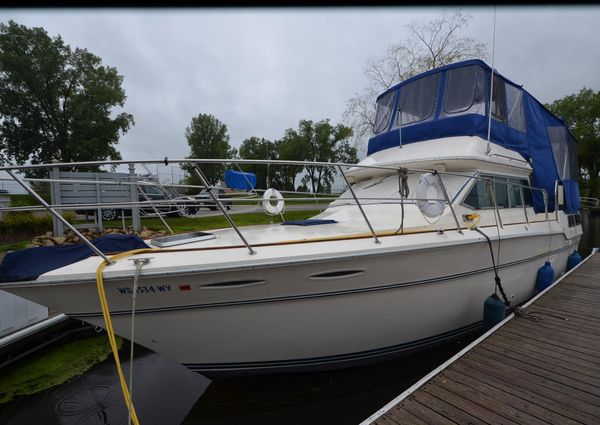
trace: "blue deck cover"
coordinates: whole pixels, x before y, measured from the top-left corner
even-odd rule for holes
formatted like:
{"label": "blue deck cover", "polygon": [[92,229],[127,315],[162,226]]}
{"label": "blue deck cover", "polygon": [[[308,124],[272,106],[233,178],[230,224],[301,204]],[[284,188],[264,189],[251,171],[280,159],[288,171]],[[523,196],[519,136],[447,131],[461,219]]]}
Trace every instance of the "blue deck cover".
{"label": "blue deck cover", "polygon": [[[7,253],[0,267],[0,282],[9,282],[33,280],[47,272],[82,260],[93,255],[93,251],[84,242],[79,244],[30,248]],[[135,249],[150,248],[143,240],[134,235],[109,234],[90,241],[104,254],[114,254]]]}
{"label": "blue deck cover", "polygon": [[[400,83],[380,95],[377,101],[384,101],[384,96],[394,93],[394,100],[387,104],[393,108],[387,125],[380,127],[379,132],[369,140],[367,155],[386,149],[416,142],[452,136],[478,136],[487,141],[489,113],[490,81],[491,68],[481,60],[467,60],[428,71]],[[548,209],[553,212],[555,203],[555,184],[557,180],[563,182],[568,212],[577,212],[579,202],[577,184],[578,170],[575,140],[564,121],[554,115],[524,89],[494,71],[494,100],[501,99],[505,116],[504,120],[493,118],[491,124],[491,142],[520,153],[532,166],[532,186],[548,191]],[[484,103],[479,111],[473,112],[472,108],[453,112],[446,111],[448,97],[453,95],[458,99],[467,90],[454,90],[449,95],[449,72],[470,66],[480,67],[485,75],[476,84],[484,85],[470,90],[479,94],[478,102]],[[412,90],[405,87],[418,80],[433,87],[429,93],[435,93],[430,115],[420,121],[404,123],[401,118],[406,114],[423,107],[423,99],[413,85]],[[544,212],[543,194],[539,191],[533,191],[533,205],[536,212]],[[510,122],[515,109],[522,118],[518,126]],[[426,83],[422,78],[436,75],[432,83]],[[466,84],[464,79],[457,84]],[[497,86],[501,86],[502,90],[496,91]],[[406,92],[402,98],[403,87]],[[512,97],[509,101],[509,92]]]}
{"label": "blue deck cover", "polygon": [[256,174],[248,172],[243,172],[231,170],[226,170],[224,177],[226,186],[231,189],[236,189],[249,191],[255,189],[257,183]]}

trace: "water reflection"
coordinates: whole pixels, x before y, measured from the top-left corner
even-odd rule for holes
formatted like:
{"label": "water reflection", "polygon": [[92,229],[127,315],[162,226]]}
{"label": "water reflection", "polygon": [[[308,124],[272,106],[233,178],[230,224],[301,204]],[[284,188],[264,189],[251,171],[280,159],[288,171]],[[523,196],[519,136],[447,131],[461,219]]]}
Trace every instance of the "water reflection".
{"label": "water reflection", "polygon": [[596,247],[600,247],[600,214],[592,214],[588,213],[583,213],[581,217],[582,221],[583,234],[580,242],[579,251],[584,258],[590,254],[592,249]]}
{"label": "water reflection", "polygon": [[434,368],[438,366],[466,345],[472,339],[464,339],[395,361],[337,371],[281,376],[261,377],[231,380],[213,381],[182,423],[187,425],[198,424],[222,425],[229,424],[356,424],[365,419]]}
{"label": "water reflection", "polygon": [[[33,396],[23,398],[6,406],[0,405],[0,424],[12,425],[125,425],[128,421],[128,413],[124,403],[115,367],[112,358],[100,363],[84,374],[61,385]],[[141,425],[180,424],[194,403],[207,387],[211,381],[160,355],[136,345],[136,355],[134,359],[134,385],[133,398]],[[127,377],[129,361],[125,361],[122,366]],[[128,352],[128,344],[124,343],[123,353]]]}

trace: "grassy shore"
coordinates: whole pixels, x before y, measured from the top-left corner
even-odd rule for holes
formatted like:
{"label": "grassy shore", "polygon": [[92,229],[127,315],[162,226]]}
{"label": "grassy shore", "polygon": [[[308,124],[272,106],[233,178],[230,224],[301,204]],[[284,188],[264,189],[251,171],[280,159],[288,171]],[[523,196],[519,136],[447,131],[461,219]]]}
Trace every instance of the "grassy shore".
{"label": "grassy shore", "polygon": [[[110,345],[106,336],[97,336],[92,338],[78,340],[62,345],[44,349],[26,358],[20,360],[9,367],[0,370],[0,404],[9,402],[21,396],[34,394],[63,383],[72,378],[82,374],[88,370],[95,364],[108,358],[111,353]],[[122,339],[118,336],[117,341],[119,348],[122,344]]]}
{"label": "grassy shore", "polygon": [[[230,227],[228,221],[221,215],[214,216],[192,217],[191,218],[181,217],[166,217],[165,220],[175,233],[205,230]],[[231,216],[236,225],[241,227],[243,226],[274,223],[282,223],[281,216],[268,216],[261,212],[233,214]],[[19,240],[18,234],[11,235],[12,237],[5,240],[0,236],[0,252],[22,249],[29,243],[34,235],[27,233],[23,233],[24,237]],[[284,217],[286,221],[297,220],[302,220],[313,216],[319,213],[319,210],[308,210],[304,211],[289,211],[285,213]],[[141,224],[147,228],[153,230],[165,230],[165,226],[159,218],[150,218],[142,217]],[[122,220],[106,221],[104,224],[105,228],[122,228]],[[37,234],[41,234],[52,230],[50,221],[49,227],[41,229]],[[125,222],[126,226],[131,226],[131,220],[129,217]]]}
{"label": "grassy shore", "polygon": [[[230,227],[228,221],[221,215],[214,216],[194,217],[189,218],[183,217],[170,217],[164,219],[173,230],[176,233],[200,230],[207,230]],[[274,223],[282,223],[281,216],[268,216],[262,212],[233,214],[230,216],[236,225],[241,227],[244,226]],[[289,211],[285,213],[284,217],[286,221],[301,220],[311,217],[319,213],[319,210],[303,210],[301,211]],[[147,228],[153,230],[157,230],[166,229],[160,218],[142,218],[141,224]],[[121,220],[104,222],[105,227],[121,228],[122,224]],[[125,225],[131,225],[131,220],[127,219]]]}

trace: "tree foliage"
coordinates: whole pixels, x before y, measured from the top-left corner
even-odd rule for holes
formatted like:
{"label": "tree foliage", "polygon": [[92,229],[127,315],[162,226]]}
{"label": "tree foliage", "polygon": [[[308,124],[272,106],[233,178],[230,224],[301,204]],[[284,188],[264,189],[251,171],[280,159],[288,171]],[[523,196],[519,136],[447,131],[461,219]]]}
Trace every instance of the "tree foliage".
{"label": "tree foliage", "polygon": [[[200,159],[221,159],[233,157],[237,152],[229,144],[230,138],[228,134],[227,126],[211,114],[200,114],[192,119],[190,125],[185,132],[187,142],[190,147],[190,154],[187,158]],[[214,185],[222,178],[226,167],[222,164],[201,164],[200,168],[210,184]],[[190,170],[190,184],[202,185],[195,172]]]}
{"label": "tree foliage", "polygon": [[51,38],[43,28],[31,28],[9,21],[8,25],[0,22],[0,160],[4,162],[13,161],[19,164],[49,162],[56,160],[61,162],[118,159],[122,158],[115,147],[121,134],[126,133],[134,122],[131,114],[125,113],[113,114],[113,107],[123,107],[126,97],[122,85],[123,77],[117,73],[116,68],[102,65],[101,59],[85,49],[76,48],[72,50],[59,36]]}
{"label": "tree foliage", "polygon": [[[356,148],[350,146],[348,139],[352,136],[352,129],[341,124],[334,126],[327,119],[315,122],[308,120],[301,120],[298,125],[298,129],[287,129],[283,139],[276,143],[280,159],[290,159],[323,162],[338,162],[355,163],[357,159]],[[330,191],[335,174],[335,169],[331,167],[305,166],[306,175],[302,177],[302,183],[314,193]],[[297,173],[302,171],[302,167],[288,166],[289,170],[284,181],[289,187],[294,180]]]}
{"label": "tree foliage", "polygon": [[552,112],[566,121],[571,131],[578,141],[578,150],[579,162],[583,177],[587,180],[589,195],[597,197],[600,195],[600,91],[595,92],[584,87],[579,93],[566,96],[546,106]]}
{"label": "tree foliage", "polygon": [[354,130],[354,134],[359,143],[371,134],[375,117],[375,102],[378,95],[398,83],[425,71],[459,61],[474,58],[486,59],[486,45],[472,38],[461,35],[462,31],[470,26],[472,16],[455,10],[429,22],[413,22],[406,26],[409,36],[403,41],[390,45],[383,56],[369,58],[364,73],[368,80],[368,86],[348,101],[344,117]]}
{"label": "tree foliage", "polygon": [[[243,141],[239,149],[239,154],[240,158],[245,159],[270,160],[278,159],[278,154],[274,143],[264,138],[252,137]],[[245,171],[254,173],[256,175],[258,188],[266,188],[271,185],[271,182],[275,176],[270,167],[260,164],[247,164],[240,167]]]}

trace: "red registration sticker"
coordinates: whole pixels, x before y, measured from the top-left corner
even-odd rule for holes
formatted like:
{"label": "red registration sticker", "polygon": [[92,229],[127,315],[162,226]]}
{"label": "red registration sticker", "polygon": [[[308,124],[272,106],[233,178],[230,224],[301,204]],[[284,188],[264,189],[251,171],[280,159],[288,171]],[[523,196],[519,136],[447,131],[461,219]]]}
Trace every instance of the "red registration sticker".
{"label": "red registration sticker", "polygon": [[179,285],[179,290],[182,291],[190,291],[191,289],[191,285],[187,284],[185,285]]}

